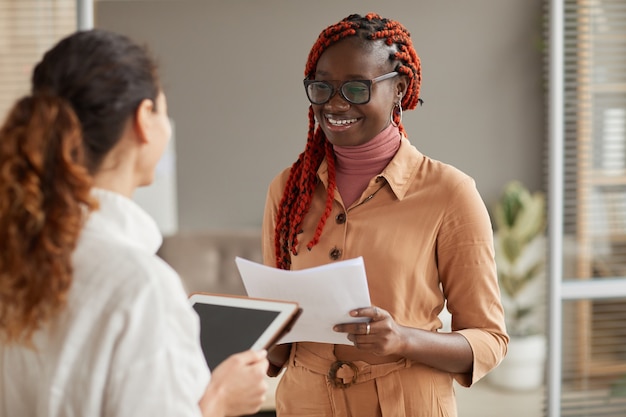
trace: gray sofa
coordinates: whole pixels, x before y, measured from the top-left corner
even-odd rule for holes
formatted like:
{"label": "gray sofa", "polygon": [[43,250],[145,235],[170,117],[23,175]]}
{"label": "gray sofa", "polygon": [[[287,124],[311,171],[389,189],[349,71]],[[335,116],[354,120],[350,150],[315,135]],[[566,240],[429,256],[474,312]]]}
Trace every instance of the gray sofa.
{"label": "gray sofa", "polygon": [[251,229],[249,230],[222,230],[179,233],[165,237],[157,254],[178,272],[188,293],[199,291],[239,295],[245,295],[245,290],[235,263],[236,256],[262,263],[261,242],[261,230]]}

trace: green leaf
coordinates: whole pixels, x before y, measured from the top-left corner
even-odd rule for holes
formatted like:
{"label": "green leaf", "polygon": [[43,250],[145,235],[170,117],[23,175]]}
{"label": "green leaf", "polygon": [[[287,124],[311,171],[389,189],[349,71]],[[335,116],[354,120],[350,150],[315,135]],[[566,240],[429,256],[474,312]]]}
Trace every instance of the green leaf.
{"label": "green leaf", "polygon": [[611,384],[611,397],[626,397],[626,374],[619,379]]}

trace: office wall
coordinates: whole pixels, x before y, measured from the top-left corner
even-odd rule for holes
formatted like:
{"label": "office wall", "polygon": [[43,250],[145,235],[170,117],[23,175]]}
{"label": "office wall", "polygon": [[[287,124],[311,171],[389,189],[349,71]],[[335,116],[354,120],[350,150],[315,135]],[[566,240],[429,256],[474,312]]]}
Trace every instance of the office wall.
{"label": "office wall", "polygon": [[403,121],[410,139],[423,153],[456,166],[474,177],[486,203],[491,206],[507,180],[521,179],[533,190],[543,186],[544,142],[545,133],[541,51],[539,45],[542,27],[542,0],[481,0],[461,1],[397,0],[392,2],[332,0],[211,0],[199,1],[101,0],[96,3],[95,26],[122,32],[149,45],[159,60],[170,111],[177,128],[177,168],[179,228],[185,230],[259,227],[261,221],[266,189],[273,176],[292,163],[305,146],[308,105],[301,82],[308,51],[322,29],[350,13],[374,11],[402,22],[410,31],[423,65],[422,107],[404,114]]}

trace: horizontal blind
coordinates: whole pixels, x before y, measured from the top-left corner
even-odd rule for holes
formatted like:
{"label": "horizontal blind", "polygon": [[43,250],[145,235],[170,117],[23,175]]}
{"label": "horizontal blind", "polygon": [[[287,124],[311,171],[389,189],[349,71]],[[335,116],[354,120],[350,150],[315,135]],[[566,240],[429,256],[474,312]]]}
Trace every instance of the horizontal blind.
{"label": "horizontal blind", "polygon": [[17,99],[29,93],[32,69],[41,58],[43,53],[63,37],[73,32],[76,28],[76,0],[0,0],[0,118],[4,120],[8,111]]}
{"label": "horizontal blind", "polygon": [[[564,116],[563,253],[563,279],[567,281],[596,280],[606,281],[626,279],[626,0],[564,0]],[[626,387],[626,364],[626,298],[573,299],[562,304],[562,345],[561,416],[626,416]]]}
{"label": "horizontal blind", "polygon": [[626,298],[616,298],[614,299],[566,301],[563,306],[563,334],[561,408],[561,417],[609,417],[626,416],[626,325]]}

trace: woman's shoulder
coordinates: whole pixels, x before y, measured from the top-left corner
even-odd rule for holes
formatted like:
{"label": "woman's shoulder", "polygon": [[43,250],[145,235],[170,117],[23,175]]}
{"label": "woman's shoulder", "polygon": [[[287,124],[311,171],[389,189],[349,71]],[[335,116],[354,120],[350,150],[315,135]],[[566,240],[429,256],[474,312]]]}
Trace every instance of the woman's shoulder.
{"label": "woman's shoulder", "polygon": [[473,183],[474,179],[466,172],[456,166],[449,163],[428,157],[424,157],[427,162],[429,171],[440,183],[449,185],[455,187],[462,183]]}
{"label": "woman's shoulder", "polygon": [[182,291],[182,284],[180,278],[174,270],[156,255],[136,247],[129,246],[110,239],[82,238],[75,251],[73,258],[73,262],[75,285],[89,287],[100,287],[100,297],[119,297],[119,294],[124,294],[123,299],[118,299],[119,303],[130,300],[142,294],[150,292],[152,297],[160,298],[162,294],[175,294]]}
{"label": "woman's shoulder", "polygon": [[284,185],[287,181],[292,169],[292,165],[284,168],[275,175],[272,180],[270,184],[270,185],[277,184],[282,184]]}
{"label": "woman's shoulder", "polygon": [[474,179],[467,173],[453,164],[440,160],[424,154],[417,149],[414,145],[407,143],[407,150],[408,158],[412,159],[411,164],[415,170],[415,178],[422,183],[431,183],[435,184],[439,187],[448,188],[455,188],[463,184],[474,185]]}
{"label": "woman's shoulder", "polygon": [[274,176],[269,185],[268,190],[268,195],[271,197],[277,197],[282,196],[284,189],[289,177],[292,168],[291,166],[283,169]]}

